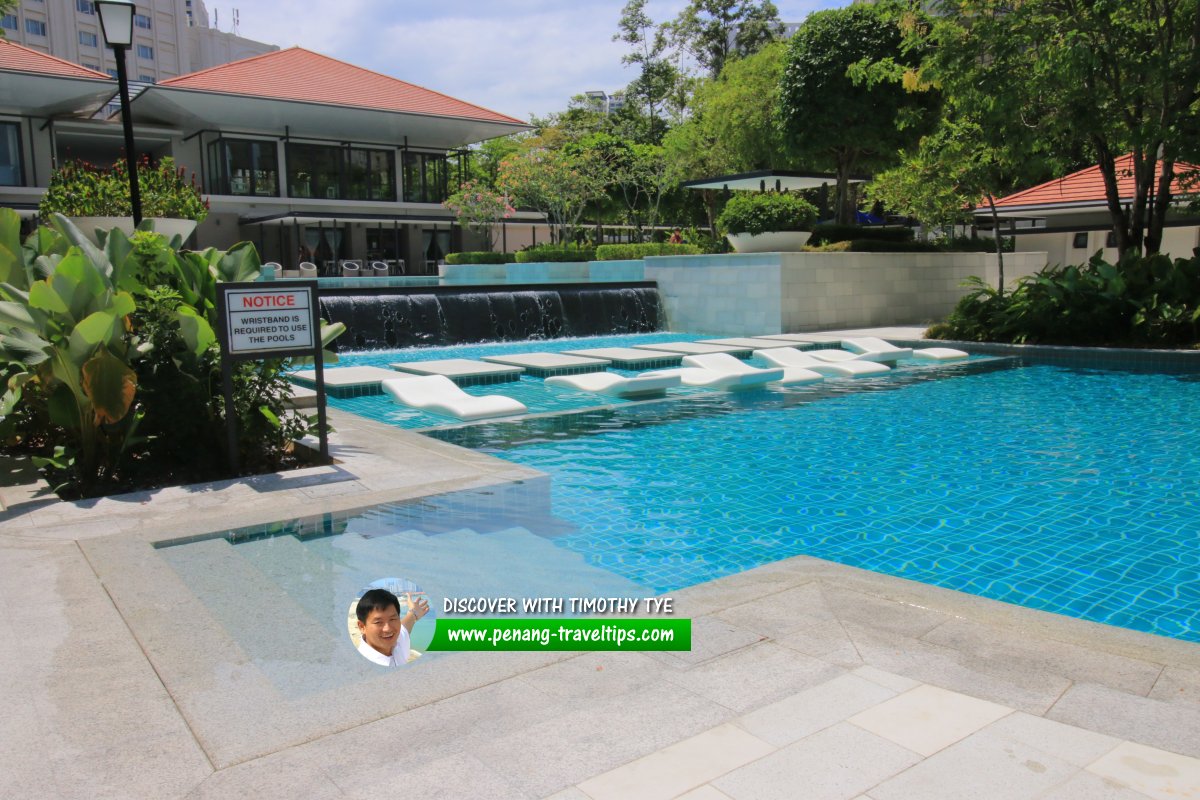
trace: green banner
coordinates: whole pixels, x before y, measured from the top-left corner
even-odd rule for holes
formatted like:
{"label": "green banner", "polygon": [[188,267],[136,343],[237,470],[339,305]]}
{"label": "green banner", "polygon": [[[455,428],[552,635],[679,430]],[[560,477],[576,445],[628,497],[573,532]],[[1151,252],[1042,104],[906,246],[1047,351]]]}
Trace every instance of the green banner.
{"label": "green banner", "polygon": [[437,620],[434,635],[426,650],[461,651],[518,651],[522,650],[585,651],[689,651],[691,647],[691,620],[669,618],[647,619],[586,619],[572,618],[550,619],[494,619],[442,618]]}

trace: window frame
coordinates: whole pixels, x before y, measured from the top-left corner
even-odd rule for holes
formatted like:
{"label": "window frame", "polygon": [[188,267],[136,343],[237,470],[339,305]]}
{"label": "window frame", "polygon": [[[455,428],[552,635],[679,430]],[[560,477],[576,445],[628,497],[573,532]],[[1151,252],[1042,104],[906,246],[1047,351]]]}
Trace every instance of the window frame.
{"label": "window frame", "polygon": [[[278,159],[278,144],[276,140],[221,136],[207,144],[208,163],[206,181],[209,193],[221,195],[241,197],[281,197],[281,186]],[[227,146],[230,144],[243,145],[251,145],[248,184],[245,191],[239,192],[233,191],[233,176],[228,172],[229,159]],[[270,172],[274,174],[274,184],[273,191],[259,190],[258,172]],[[269,171],[256,168],[265,161],[271,165]],[[269,154],[261,155],[260,150],[269,149]]]}
{"label": "window frame", "polygon": [[[25,18],[25,31],[26,35],[40,36],[44,38],[48,36],[48,27],[46,21],[29,18]],[[35,30],[39,25],[41,30]]]}
{"label": "window frame", "polygon": [[76,0],[76,9],[77,13],[95,16],[95,8],[92,0]]}
{"label": "window frame", "polygon": [[[94,32],[83,30],[79,30],[77,36],[79,45],[88,47],[97,48],[99,45],[99,36]],[[90,41],[86,39],[90,36]]]}
{"label": "window frame", "polygon": [[[145,30],[152,30],[152,18],[148,15],[137,13],[135,13],[133,19],[135,28],[139,28]],[[142,20],[145,20],[145,25],[140,24]]]}
{"label": "window frame", "polygon": [[[1088,246],[1088,242],[1089,234],[1085,231],[1074,232],[1072,243],[1072,249],[1081,249],[1086,250]],[[1082,236],[1082,243],[1079,242]]]}
{"label": "window frame", "polygon": [[[451,161],[448,153],[443,153],[412,151],[403,151],[403,192],[404,202],[432,204],[441,204],[449,195]],[[439,185],[437,171],[429,168],[439,163],[442,165]],[[416,178],[413,182],[409,180],[411,174]]]}
{"label": "window frame", "polygon": [[[362,202],[397,202],[395,150],[390,148],[341,145],[318,142],[288,141],[285,148],[285,172],[289,197]],[[315,168],[320,160],[332,164],[332,170],[326,171]],[[386,181],[376,179],[386,171]],[[365,162],[358,164],[360,158]]]}
{"label": "window frame", "polygon": [[[20,22],[16,14],[11,13],[9,14],[0,15],[0,27],[4,28],[8,30],[17,31],[20,29]],[[12,24],[11,26],[3,24],[7,20],[11,20]]]}
{"label": "window frame", "polygon": [[136,54],[138,58],[150,61],[154,61],[154,50],[153,46],[140,43],[136,44]]}
{"label": "window frame", "polygon": [[0,186],[13,187],[22,187],[26,185],[26,174],[24,158],[24,151],[25,143],[22,135],[20,122],[10,120],[0,119],[0,131],[11,128],[15,133],[16,148],[14,168],[17,181],[10,183],[0,181]]}

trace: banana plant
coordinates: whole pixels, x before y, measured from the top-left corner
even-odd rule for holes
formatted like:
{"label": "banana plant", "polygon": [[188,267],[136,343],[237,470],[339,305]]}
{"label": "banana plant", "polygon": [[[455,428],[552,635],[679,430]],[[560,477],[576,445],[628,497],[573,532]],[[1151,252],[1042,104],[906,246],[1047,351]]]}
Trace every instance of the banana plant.
{"label": "banana plant", "polygon": [[10,377],[2,405],[11,405],[34,385],[45,399],[51,422],[68,433],[78,479],[85,487],[111,472],[136,433],[137,415],[132,413],[137,386],[136,374],[129,364],[128,319],[136,308],[132,293],[118,288],[129,244],[110,237],[104,252],[92,245],[64,218],[54,220],[61,234],[71,245],[65,249],[45,232],[36,233],[19,258],[13,250],[13,211],[0,210],[0,302],[0,359],[17,370]]}

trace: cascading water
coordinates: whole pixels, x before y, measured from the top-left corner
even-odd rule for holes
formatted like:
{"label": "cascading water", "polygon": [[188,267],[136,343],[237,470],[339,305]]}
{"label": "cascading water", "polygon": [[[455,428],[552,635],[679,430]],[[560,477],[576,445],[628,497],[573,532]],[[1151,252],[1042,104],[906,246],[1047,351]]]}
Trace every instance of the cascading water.
{"label": "cascading water", "polygon": [[481,291],[477,289],[458,292],[325,295],[320,300],[322,318],[347,325],[347,333],[335,342],[339,349],[364,350],[446,345],[478,342],[653,332],[662,328],[662,311],[657,288],[644,286],[626,287],[544,289],[517,291]]}

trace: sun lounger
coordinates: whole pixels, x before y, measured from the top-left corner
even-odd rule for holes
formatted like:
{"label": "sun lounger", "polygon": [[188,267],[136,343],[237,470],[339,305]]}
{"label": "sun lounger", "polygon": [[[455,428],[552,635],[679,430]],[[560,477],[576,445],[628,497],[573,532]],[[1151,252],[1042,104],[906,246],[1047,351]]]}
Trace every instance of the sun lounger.
{"label": "sun lounger", "polygon": [[631,378],[622,376],[612,372],[595,372],[591,373],[547,377],[543,383],[548,386],[574,389],[581,391],[624,398],[662,396],[667,389],[677,387],[682,383],[679,375],[652,374],[646,373]]}
{"label": "sun lounger", "polygon": [[[728,354],[705,354],[683,357],[682,364],[687,368],[699,368],[729,375],[738,375],[753,376],[764,371],[760,368],[754,367]],[[795,384],[815,382],[823,379],[822,375],[810,370],[784,366],[784,375],[765,382],[777,382],[783,384]]]}
{"label": "sun lounger", "polygon": [[841,340],[843,347],[855,353],[877,356],[876,360],[883,360],[880,355],[897,358],[910,357],[931,360],[948,360],[965,358],[969,357],[969,353],[956,349],[939,347],[914,349],[897,347],[886,341],[876,337],[860,337]]}
{"label": "sun lounger", "polygon": [[882,364],[866,361],[853,360],[842,362],[827,362],[814,357],[811,353],[788,348],[774,348],[766,350],[756,350],[754,355],[775,366],[789,368],[803,368],[825,376],[848,377],[858,377],[881,374],[889,371],[888,367]]}
{"label": "sun lounger", "polygon": [[682,368],[643,373],[643,377],[648,376],[676,376],[686,385],[710,388],[731,390],[755,388],[771,382],[776,382],[784,379],[784,369],[763,369],[752,367],[727,354],[717,353],[684,357]]}
{"label": "sun lounger", "polygon": [[501,395],[474,396],[465,392],[447,377],[440,375],[393,378],[382,381],[381,388],[396,402],[416,408],[469,420],[523,413],[528,409],[525,405],[514,399]]}

